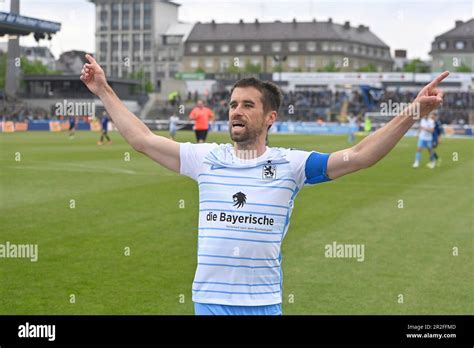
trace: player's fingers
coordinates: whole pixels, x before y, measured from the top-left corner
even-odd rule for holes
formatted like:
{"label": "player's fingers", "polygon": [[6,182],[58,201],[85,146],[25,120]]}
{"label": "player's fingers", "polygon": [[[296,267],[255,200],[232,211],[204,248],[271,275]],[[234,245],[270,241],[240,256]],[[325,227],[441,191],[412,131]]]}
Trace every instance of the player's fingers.
{"label": "player's fingers", "polygon": [[444,94],[445,93],[441,90],[436,89],[436,96],[441,99],[443,98]]}
{"label": "player's fingers", "polygon": [[431,88],[434,88],[449,75],[449,71],[445,71],[439,75],[432,81],[427,85]]}
{"label": "player's fingers", "polygon": [[95,58],[90,55],[91,54],[87,54],[85,55],[86,59],[92,64],[97,62],[96,61]]}
{"label": "player's fingers", "polygon": [[427,96],[425,97],[424,97],[419,101],[426,105],[437,106],[441,104],[443,99],[436,96]]}
{"label": "player's fingers", "polygon": [[438,100],[436,101],[442,102],[443,94],[442,90],[435,88],[431,90],[429,94],[430,97],[434,97]]}
{"label": "player's fingers", "polygon": [[431,96],[435,96],[441,103],[443,101],[443,97],[444,93],[442,90],[435,88],[430,92]]}

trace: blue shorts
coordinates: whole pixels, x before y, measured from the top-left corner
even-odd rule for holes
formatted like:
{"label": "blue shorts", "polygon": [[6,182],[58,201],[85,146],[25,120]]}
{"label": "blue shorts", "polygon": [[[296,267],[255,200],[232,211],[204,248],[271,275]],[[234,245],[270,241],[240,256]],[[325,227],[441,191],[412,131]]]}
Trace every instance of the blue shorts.
{"label": "blue shorts", "polygon": [[260,306],[234,306],[214,304],[196,303],[194,303],[195,309],[195,315],[282,315],[282,309],[281,304],[268,305]]}
{"label": "blue shorts", "polygon": [[433,148],[432,147],[432,140],[425,140],[419,139],[418,142],[418,148],[422,148],[425,147],[429,149]]}

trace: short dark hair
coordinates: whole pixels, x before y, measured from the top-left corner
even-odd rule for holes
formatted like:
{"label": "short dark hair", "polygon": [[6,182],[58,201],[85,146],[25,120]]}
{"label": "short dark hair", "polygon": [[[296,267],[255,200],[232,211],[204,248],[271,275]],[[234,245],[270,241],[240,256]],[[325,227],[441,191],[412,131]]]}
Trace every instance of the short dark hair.
{"label": "short dark hair", "polygon": [[243,78],[237,81],[233,86],[230,92],[231,96],[235,88],[253,87],[261,92],[262,96],[262,101],[264,113],[275,110],[277,113],[282,103],[283,96],[281,91],[279,87],[273,83],[268,81],[262,81],[253,77],[248,78]]}

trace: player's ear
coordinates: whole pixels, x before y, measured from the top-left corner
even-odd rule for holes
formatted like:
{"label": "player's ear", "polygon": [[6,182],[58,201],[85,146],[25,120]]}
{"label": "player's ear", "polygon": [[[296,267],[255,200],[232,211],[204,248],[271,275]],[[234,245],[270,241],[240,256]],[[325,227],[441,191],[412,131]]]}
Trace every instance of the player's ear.
{"label": "player's ear", "polygon": [[277,113],[276,111],[272,111],[267,114],[267,122],[268,130],[276,121],[277,117]]}

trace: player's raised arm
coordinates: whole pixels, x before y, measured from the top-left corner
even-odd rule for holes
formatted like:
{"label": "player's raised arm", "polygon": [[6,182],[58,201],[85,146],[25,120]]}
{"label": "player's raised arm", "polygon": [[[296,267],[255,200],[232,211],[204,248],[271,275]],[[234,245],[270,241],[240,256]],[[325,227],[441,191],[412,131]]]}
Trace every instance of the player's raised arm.
{"label": "player's raised arm", "polygon": [[179,143],[164,137],[156,135],[142,122],[132,113],[128,110],[108,84],[103,70],[93,57],[87,54],[86,57],[89,62],[85,64],[81,72],[80,78],[89,89],[93,93],[99,97],[117,129],[126,140],[135,150],[145,154],[163,166],[169,169],[179,173],[180,170]]}
{"label": "player's raised arm", "polygon": [[445,71],[422,89],[418,94],[414,102],[409,105],[403,112],[393,118],[390,122],[380,129],[365,138],[353,147],[344,150],[338,151],[330,155],[327,166],[327,174],[329,178],[333,179],[373,165],[383,158],[392,149],[419,118],[428,114],[442,103],[443,92],[436,88],[438,84],[449,75],[449,71]]}

